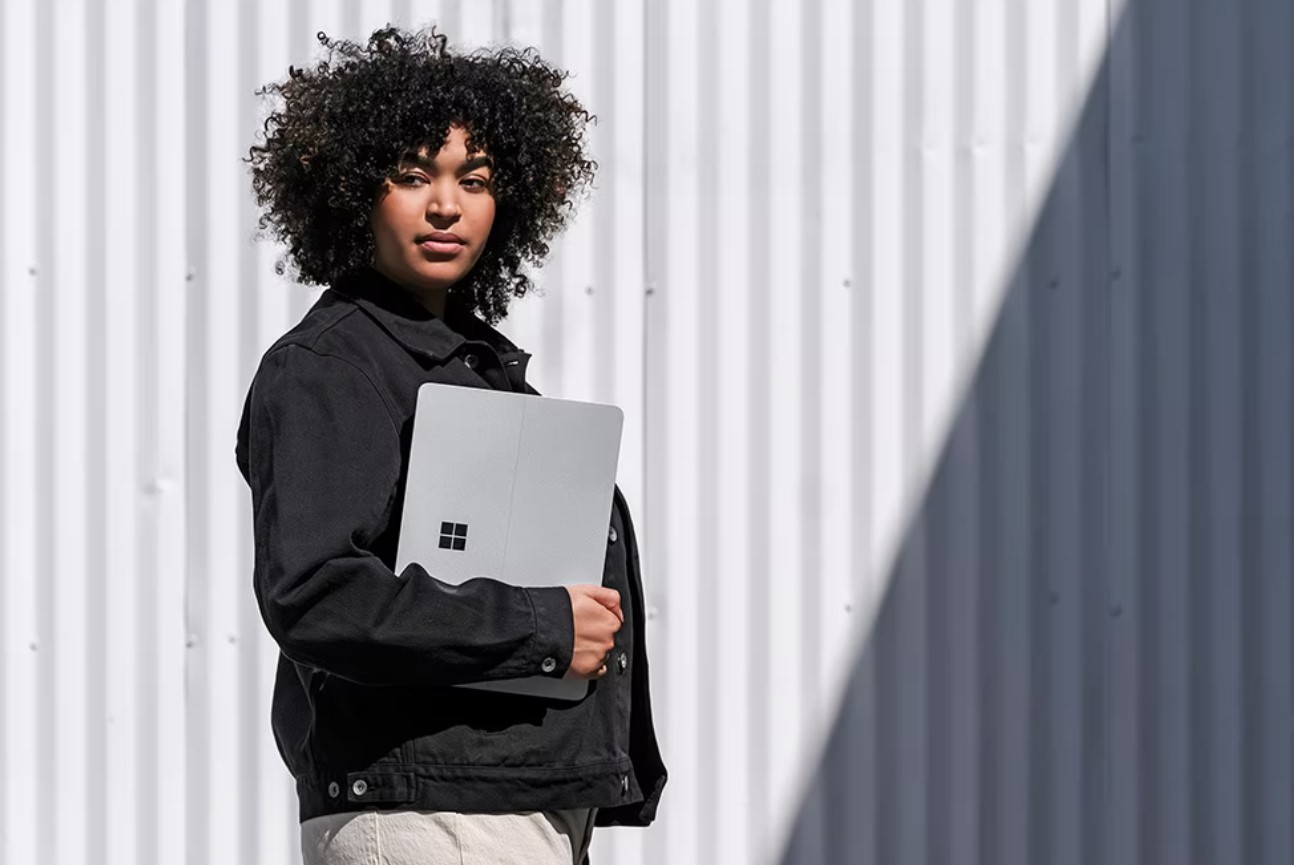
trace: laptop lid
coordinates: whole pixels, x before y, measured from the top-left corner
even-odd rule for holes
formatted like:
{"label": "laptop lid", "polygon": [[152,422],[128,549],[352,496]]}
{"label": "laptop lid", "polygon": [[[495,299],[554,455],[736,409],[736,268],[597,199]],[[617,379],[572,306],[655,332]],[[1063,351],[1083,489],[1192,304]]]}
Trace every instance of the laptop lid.
{"label": "laptop lid", "polygon": [[[418,391],[397,559],[396,572],[417,561],[435,578],[454,585],[481,575],[519,586],[536,587],[601,582],[624,413],[616,406],[425,382]],[[587,693],[587,680],[538,677],[473,684],[477,688],[577,700]]]}

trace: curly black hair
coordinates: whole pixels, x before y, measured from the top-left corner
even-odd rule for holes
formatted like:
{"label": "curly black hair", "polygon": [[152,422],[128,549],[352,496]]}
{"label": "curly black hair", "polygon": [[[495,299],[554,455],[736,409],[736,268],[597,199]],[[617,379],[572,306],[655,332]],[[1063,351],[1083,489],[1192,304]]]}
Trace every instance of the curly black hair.
{"label": "curly black hair", "polygon": [[436,153],[453,125],[466,129],[468,151],[491,156],[495,217],[487,245],[472,270],[450,290],[458,301],[493,324],[505,314],[510,299],[525,294],[532,284],[521,270],[524,262],[539,263],[547,255],[549,242],[566,225],[579,195],[590,185],[596,166],[585,151],[584,132],[592,117],[562,85],[568,74],[549,65],[532,49],[498,48],[456,54],[434,28],[408,32],[390,26],[374,31],[365,45],[318,34],[326,55],[310,68],[289,68],[288,78],[257,90],[258,95],[282,100],[265,121],[263,141],[249,149],[253,188],[262,212],[258,225],[286,244],[299,281],[325,285],[371,263],[375,247],[369,221],[372,207],[402,159],[424,147]]}

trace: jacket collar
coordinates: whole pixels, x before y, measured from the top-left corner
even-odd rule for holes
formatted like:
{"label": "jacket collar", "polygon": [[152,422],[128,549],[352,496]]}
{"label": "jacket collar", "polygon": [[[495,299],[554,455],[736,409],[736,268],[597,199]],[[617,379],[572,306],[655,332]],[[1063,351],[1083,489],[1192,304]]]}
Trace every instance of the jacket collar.
{"label": "jacket collar", "polygon": [[411,352],[440,361],[452,356],[466,340],[484,341],[502,355],[520,351],[505,337],[478,317],[462,308],[452,292],[449,297],[444,319],[437,317],[419,303],[404,289],[372,268],[366,268],[343,277],[331,288],[351,300],[371,317],[393,338]]}

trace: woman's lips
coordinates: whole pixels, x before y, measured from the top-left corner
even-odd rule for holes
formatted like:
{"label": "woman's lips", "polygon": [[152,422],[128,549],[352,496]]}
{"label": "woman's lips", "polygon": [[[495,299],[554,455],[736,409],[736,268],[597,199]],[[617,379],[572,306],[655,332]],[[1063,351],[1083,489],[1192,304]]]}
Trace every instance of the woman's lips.
{"label": "woman's lips", "polygon": [[455,255],[464,248],[464,244],[460,241],[456,240],[445,240],[439,239],[425,238],[419,241],[418,245],[420,249],[427,253],[438,255]]}
{"label": "woman's lips", "polygon": [[432,255],[457,255],[459,250],[463,249],[463,238],[452,232],[430,232],[418,235],[418,249]]}

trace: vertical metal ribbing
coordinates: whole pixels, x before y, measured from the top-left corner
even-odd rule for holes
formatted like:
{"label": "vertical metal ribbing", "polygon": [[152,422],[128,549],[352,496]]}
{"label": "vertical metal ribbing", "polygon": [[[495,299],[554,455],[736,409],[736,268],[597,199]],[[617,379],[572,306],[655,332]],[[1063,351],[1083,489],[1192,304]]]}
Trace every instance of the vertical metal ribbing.
{"label": "vertical metal ribbing", "polygon": [[[893,656],[881,655],[883,698],[894,725],[884,753],[894,759],[892,769],[882,776],[896,786],[894,831],[896,846],[890,851],[891,861],[926,862],[929,858],[930,748],[932,727],[928,713],[931,684],[929,560],[930,518],[918,493],[924,473],[923,434],[926,405],[925,323],[928,293],[933,289],[926,260],[930,238],[926,235],[930,131],[926,85],[926,43],[927,4],[923,1],[903,3],[902,26],[903,109],[900,163],[904,182],[902,245],[900,264],[902,290],[901,329],[903,398],[900,453],[894,455],[902,470],[906,524],[885,607],[894,606]],[[876,286],[876,292],[889,292],[898,287]]]}
{"label": "vertical metal ribbing", "polygon": [[594,401],[613,402],[618,368],[618,361],[614,338],[617,310],[616,261],[617,257],[615,216],[617,212],[619,178],[612,170],[618,163],[616,151],[619,112],[615,100],[618,70],[614,50],[618,4],[599,3],[594,6],[593,87],[593,103],[596,107],[597,122],[591,133],[596,156],[603,153],[598,174],[598,208],[605,218],[599,218],[593,227],[594,290],[596,294],[595,323],[597,361],[593,379]]}
{"label": "vertical metal ribbing", "polygon": [[1135,795],[1129,796],[1128,787],[1135,790],[1138,780],[1128,734],[1135,726],[1135,663],[1126,663],[1134,650],[1137,631],[1129,625],[1137,615],[1136,586],[1130,583],[1134,573],[1129,567],[1129,551],[1135,546],[1126,527],[1135,524],[1135,509],[1138,492],[1133,483],[1128,444],[1135,422],[1124,409],[1136,382],[1134,341],[1119,320],[1133,318],[1128,293],[1120,289],[1121,268],[1130,267],[1126,237],[1131,230],[1126,217],[1128,188],[1124,157],[1129,133],[1127,62],[1125,32],[1119,29],[1114,7],[1117,0],[1105,0],[1103,33],[1107,48],[1103,72],[1098,80],[1105,103],[1106,120],[1103,157],[1107,172],[1108,193],[1105,202],[1103,241],[1109,257],[1104,321],[1100,322],[1109,339],[1109,364],[1102,382],[1104,389],[1102,408],[1109,421],[1102,436],[1109,458],[1105,480],[1105,499],[1094,516],[1109,545],[1104,558],[1107,575],[1105,598],[1112,620],[1119,611],[1121,621],[1111,621],[1102,651],[1090,661],[1105,684],[1104,716],[1099,719],[1108,748],[1108,760],[1098,778],[1094,805],[1107,832],[1091,842],[1094,854],[1112,865],[1121,865],[1130,853],[1126,840],[1135,829],[1126,811],[1135,811]]}
{"label": "vertical metal ribbing", "polygon": [[[97,145],[85,149],[87,188],[85,208],[91,228],[86,237],[87,271],[85,289],[87,321],[85,369],[87,405],[86,418],[88,431],[104,431],[108,426],[107,333],[103,324],[106,320],[107,251],[104,231],[94,228],[106,225],[110,216],[106,198],[107,170],[103,144],[107,138],[107,119],[104,108],[107,69],[105,41],[106,0],[87,0],[86,47],[87,137]],[[109,569],[106,532],[107,470],[110,459],[103,436],[92,433],[86,436],[86,497],[85,501],[86,559],[91,571],[85,578],[87,612],[85,654],[87,697],[86,758],[84,789],[87,839],[106,839],[108,719],[107,694],[110,671],[105,669],[107,654],[107,582],[101,575]]]}
{"label": "vertical metal ribbing", "polygon": [[[159,801],[160,756],[157,751],[160,699],[159,674],[156,658],[161,649],[159,636],[161,568],[159,534],[158,496],[152,495],[141,509],[134,540],[140,556],[135,602],[136,620],[139,624],[138,647],[139,678],[135,700],[139,724],[134,741],[140,761],[137,774],[141,781],[135,812],[135,829],[140,865],[160,865],[157,819]],[[135,237],[134,257],[138,264],[138,285],[135,309],[136,333],[141,336],[136,367],[139,414],[135,447],[135,490],[153,490],[160,472],[161,413],[158,380],[160,354],[154,334],[158,332],[159,273],[155,245],[159,221],[146,196],[138,210],[139,225]],[[135,158],[135,174],[142,189],[155,190],[159,177],[157,140],[159,129],[157,93],[157,0],[140,0],[135,13],[139,64],[136,82],[139,125]]]}
{"label": "vertical metal ribbing", "polygon": [[1109,182],[1106,241],[1111,263],[1106,325],[1110,336],[1110,362],[1106,375],[1110,460],[1104,519],[1109,546],[1109,601],[1111,608],[1111,634],[1101,665],[1108,682],[1106,723],[1109,760],[1102,779],[1101,804],[1106,832],[1102,846],[1088,854],[1113,865],[1130,865],[1144,860],[1141,848],[1145,835],[1145,718],[1146,614],[1150,578],[1145,566],[1146,537],[1144,471],[1147,463],[1140,447],[1144,426],[1148,340],[1139,337],[1144,327],[1144,292],[1136,289],[1146,278],[1140,240],[1143,233],[1137,215],[1142,199],[1134,164],[1146,138],[1139,100],[1141,80],[1135,46],[1141,24],[1135,2],[1121,15],[1112,10],[1116,0],[1107,4],[1107,69],[1105,93],[1109,118],[1106,148]]}
{"label": "vertical metal ribbing", "polygon": [[[57,752],[56,725],[57,622],[55,588],[63,562],[57,531],[59,501],[55,482],[57,405],[55,365],[58,354],[57,294],[68,290],[56,255],[55,236],[58,215],[52,190],[40,188],[35,205],[36,241],[36,276],[32,288],[36,292],[35,389],[35,503],[36,529],[34,562],[46,575],[35,580],[37,673],[36,704],[38,753],[52,756]],[[53,179],[61,149],[55,137],[56,28],[53,3],[36,3],[36,129],[35,174],[43,188]],[[61,843],[54,808],[37,809],[36,848],[39,854],[54,859]],[[55,802],[55,772],[52,767],[34,779],[38,802]]]}
{"label": "vertical metal ribbing", "polygon": [[1155,210],[1160,214],[1154,251],[1160,279],[1155,282],[1155,337],[1162,337],[1156,361],[1157,387],[1164,400],[1157,408],[1163,422],[1154,448],[1161,461],[1158,469],[1159,566],[1155,575],[1160,581],[1158,600],[1161,643],[1156,661],[1161,685],[1157,747],[1163,748],[1158,802],[1164,818],[1158,860],[1196,865],[1191,851],[1199,849],[1192,791],[1198,780],[1194,729],[1195,708],[1190,699],[1191,673],[1198,659],[1191,649],[1205,637],[1194,626],[1192,600],[1197,581],[1193,576],[1195,553],[1190,541],[1196,527],[1191,503],[1195,498],[1193,466],[1198,465],[1190,382],[1194,381],[1191,309],[1196,299],[1192,284],[1194,236],[1189,216],[1196,201],[1191,190],[1193,138],[1187,101],[1188,87],[1174,87],[1171,82],[1190,81],[1189,17],[1166,14],[1171,4],[1157,2],[1154,30],[1157,58],[1153,87],[1162,112],[1157,115],[1155,160],[1148,169],[1156,173]]}
{"label": "vertical metal ribbing", "polygon": [[1262,222],[1266,216],[1260,203],[1259,168],[1264,165],[1262,125],[1258,122],[1257,103],[1261,85],[1257,72],[1262,62],[1255,10],[1248,2],[1241,5],[1237,46],[1240,63],[1236,82],[1239,92],[1235,94],[1242,137],[1237,148],[1239,215],[1237,303],[1238,311],[1239,434],[1237,443],[1239,468],[1238,559],[1240,587],[1238,616],[1241,635],[1238,648],[1241,710],[1238,770],[1240,781],[1239,861],[1263,863],[1263,797],[1261,793],[1264,715],[1262,694],[1264,663],[1261,608],[1257,606],[1262,594],[1263,577],[1259,569],[1263,541],[1260,470],[1262,443],[1259,409],[1263,380],[1258,359],[1262,351],[1262,338],[1257,317],[1262,274]]}
{"label": "vertical metal ribbing", "polygon": [[[1020,537],[1021,495],[1029,480],[1021,465],[1028,457],[1027,400],[1012,400],[1013,393],[1027,391],[1027,384],[1012,383],[1010,376],[1027,369],[1015,332],[1024,313],[1022,291],[1025,275],[1013,269],[1004,290],[1006,300],[994,329],[975,388],[982,393],[980,507],[984,515],[980,539],[983,595],[979,609],[980,655],[992,674],[985,676],[980,728],[983,736],[983,802],[980,857],[982,862],[1022,863],[1027,857],[1031,809],[1017,773],[1028,766],[1032,738],[1021,718],[1028,715],[1019,684],[1028,674],[1028,658],[1019,656],[1019,617],[1027,606],[1028,591],[1017,581],[1030,552],[1026,537]],[[1023,214],[1026,195],[1023,162],[1025,134],[1025,27],[1029,6],[1020,0],[1009,0],[1004,9],[1007,55],[1002,97],[1004,128],[1002,132],[1004,214]]]}
{"label": "vertical metal ribbing", "polygon": [[[1191,865],[1204,865],[1214,860],[1216,836],[1206,787],[1215,767],[1210,740],[1209,692],[1211,663],[1210,650],[1216,635],[1212,632],[1210,611],[1203,599],[1209,595],[1208,562],[1211,556],[1213,541],[1210,525],[1208,472],[1211,443],[1207,380],[1212,354],[1206,335],[1205,311],[1208,306],[1209,239],[1203,209],[1210,205],[1209,187],[1198,182],[1186,184],[1186,300],[1188,483],[1187,565],[1189,696],[1189,802]],[[1183,121],[1188,131],[1185,143],[1187,178],[1202,178],[1215,168],[1207,160],[1207,144],[1194,128],[1203,117],[1203,93],[1213,91],[1210,82],[1214,69],[1189,61]],[[1193,61],[1213,38],[1200,19],[1201,3],[1191,3],[1189,14],[1183,15],[1186,53]]]}
{"label": "vertical metal ribbing", "polygon": [[186,533],[186,721],[186,861],[191,865],[206,865],[210,856],[209,773],[211,640],[208,600],[210,548],[208,534],[210,502],[207,495],[211,485],[207,457],[211,443],[207,407],[209,373],[207,329],[209,313],[210,280],[206,225],[209,153],[207,116],[208,48],[205,23],[207,4],[199,0],[187,0],[185,8],[185,97],[186,203],[184,236],[188,263],[185,330],[186,360],[185,397]]}
{"label": "vertical metal ribbing", "polygon": [[[261,749],[257,746],[266,732],[258,695],[269,690],[261,685],[269,671],[263,667],[260,649],[261,620],[250,591],[253,557],[248,493],[241,485],[236,500],[240,518],[235,521],[237,573],[226,577],[242,600],[237,609],[237,665],[242,693],[238,702],[238,759],[243,790],[238,800],[239,838],[237,848],[242,862],[258,861],[269,792],[259,782]],[[239,199],[237,264],[239,309],[239,382],[243,390],[252,379],[258,360],[261,328],[259,294],[263,289],[258,256],[249,241],[256,229],[257,211],[252,195],[245,194]],[[249,147],[258,130],[256,98],[260,29],[257,25],[257,3],[252,0],[241,0],[238,5],[238,50],[237,75],[239,143]],[[350,1],[348,31],[354,35],[358,29],[358,4]],[[233,441],[223,451],[232,462]]]}
{"label": "vertical metal ribbing", "polygon": [[[10,549],[9,509],[7,492],[10,488],[8,457],[8,372],[5,354],[0,346],[0,410],[7,420],[0,420],[0,573],[3,569],[5,551]],[[2,229],[5,224],[4,214],[0,210],[0,337],[4,334],[3,325],[11,314],[9,299],[10,287],[4,282],[9,271],[11,250],[7,232]],[[9,734],[8,709],[0,711],[0,779],[11,775],[7,757]],[[3,167],[12,163],[7,134],[0,134],[0,202],[11,200]],[[0,839],[11,838],[8,787],[0,780]],[[0,698],[9,693],[8,658],[4,648],[0,645]],[[5,76],[0,66],[0,116],[8,127],[10,113]],[[10,598],[7,579],[0,577],[0,623],[7,623]],[[0,3],[0,45],[4,44],[3,35],[12,26],[11,17],[13,13],[8,5]],[[5,851],[4,842],[0,842],[0,853]]]}
{"label": "vertical metal ribbing", "polygon": [[421,22],[416,22],[412,21],[412,0],[393,0],[391,21],[394,25],[406,28],[421,26]]}
{"label": "vertical metal ribbing", "polygon": [[[644,397],[644,473],[642,535],[647,543],[643,552],[645,584],[663,587],[667,585],[662,569],[668,549],[662,532],[667,523],[670,490],[669,475],[668,425],[671,418],[666,365],[669,286],[665,285],[669,262],[667,221],[668,203],[661,191],[668,188],[668,142],[672,126],[668,108],[668,89],[670,4],[666,2],[643,3],[644,121],[643,235],[644,291],[643,393]],[[670,604],[673,599],[661,588],[655,589],[663,617],[653,622],[654,644],[659,647],[677,638],[670,626]],[[664,824],[644,841],[644,861],[667,861],[669,825]],[[667,726],[658,724],[658,732],[667,735]]]}
{"label": "vertical metal ribbing", "polygon": [[1205,581],[1196,600],[1208,622],[1206,675],[1196,680],[1201,707],[1209,762],[1200,806],[1211,823],[1210,845],[1199,849],[1210,861],[1244,861],[1242,832],[1246,805],[1242,750],[1243,718],[1246,702],[1243,648],[1244,606],[1249,577],[1242,572],[1244,404],[1242,320],[1246,287],[1241,259],[1245,234],[1252,234],[1253,224],[1243,205],[1243,148],[1248,136],[1242,124],[1243,53],[1243,7],[1227,0],[1203,0],[1196,17],[1195,57],[1216,56],[1196,91],[1199,129],[1197,140],[1205,146],[1195,175],[1203,196],[1198,214],[1205,257],[1200,284],[1199,334],[1203,344],[1203,376],[1196,381],[1203,437],[1203,528],[1209,532],[1208,548],[1199,564]]}
{"label": "vertical metal ribbing", "polygon": [[1159,88],[1179,91],[1180,148],[1183,152],[1183,245],[1178,251],[1184,271],[1180,295],[1166,286],[1161,301],[1185,303],[1178,338],[1181,410],[1185,416],[1183,485],[1186,498],[1181,510],[1185,523],[1175,540],[1185,561],[1182,611],[1185,642],[1180,649],[1183,671],[1186,708],[1185,752],[1178,755],[1185,778],[1183,813],[1187,823],[1182,840],[1189,843],[1188,865],[1204,865],[1213,861],[1216,834],[1207,785],[1216,765],[1211,753],[1209,703],[1211,648],[1214,640],[1208,603],[1209,581],[1208,565],[1214,541],[1210,531],[1209,484],[1210,433],[1207,377],[1213,360],[1205,312],[1208,307],[1210,253],[1204,209],[1210,206],[1211,188],[1200,180],[1212,169],[1199,125],[1203,119],[1204,93],[1212,90],[1207,81],[1214,72],[1194,60],[1212,38],[1200,20],[1200,3],[1193,3],[1181,21],[1182,79],[1156,81]]}
{"label": "vertical metal ribbing", "polygon": [[[1159,423],[1156,368],[1159,340],[1153,336],[1136,340],[1136,390],[1141,398],[1134,440],[1135,483],[1140,492],[1136,506],[1137,548],[1129,557],[1140,577],[1137,615],[1134,625],[1139,634],[1135,678],[1140,684],[1137,709],[1138,727],[1135,738],[1140,799],[1138,829],[1129,856],[1136,862],[1157,861],[1163,822],[1153,802],[1163,754],[1153,732],[1160,709],[1157,700],[1161,679],[1155,665],[1162,639],[1159,627],[1161,612],[1157,599],[1163,587],[1158,575],[1160,568],[1160,528],[1155,505],[1160,480],[1156,446]],[[1144,327],[1155,315],[1154,288],[1159,270],[1147,225],[1155,188],[1154,173],[1144,168],[1144,161],[1155,143],[1155,128],[1149,113],[1153,100],[1150,87],[1154,72],[1152,44],[1148,36],[1150,10],[1147,2],[1132,2],[1125,11],[1125,26],[1132,29],[1127,36],[1132,98],[1137,108],[1138,131],[1127,162],[1131,201],[1129,221],[1139,227],[1131,253],[1136,267],[1128,267],[1130,285],[1134,279],[1142,286],[1134,301],[1136,320]]]}
{"label": "vertical metal ribbing", "polygon": [[[1109,155],[1110,123],[1108,36],[1105,57],[1089,86],[1082,124],[1071,145],[1078,155],[1079,175],[1077,222],[1077,273],[1081,285],[1091,287],[1078,320],[1080,337],[1074,353],[1080,403],[1079,442],[1076,455],[1080,478],[1073,577],[1080,585],[1076,668],[1067,687],[1077,717],[1078,746],[1088,759],[1053,762],[1052,771],[1059,776],[1074,771],[1077,814],[1070,822],[1067,835],[1058,839],[1059,845],[1073,849],[1074,865],[1102,858],[1102,841],[1109,829],[1103,809],[1103,779],[1108,771],[1110,750],[1106,720],[1110,684],[1104,666],[1113,626],[1122,619],[1123,609],[1111,606],[1111,539],[1103,516],[1109,513],[1110,432],[1108,391],[1110,378],[1111,338],[1109,328],[1112,250],[1108,241],[1111,189]],[[1075,55],[1068,77],[1071,89],[1081,80],[1082,68]]]}
{"label": "vertical metal ribbing", "polygon": [[1291,739],[1289,719],[1294,716],[1294,638],[1289,622],[1294,621],[1294,589],[1290,582],[1294,545],[1289,528],[1294,520],[1294,356],[1289,335],[1294,332],[1294,152],[1294,91],[1287,86],[1294,72],[1294,7],[1280,2],[1249,4],[1249,42],[1244,53],[1252,59],[1251,78],[1245,89],[1252,99],[1246,127],[1253,123],[1258,131],[1242,161],[1253,160],[1253,170],[1247,183],[1254,210],[1261,214],[1253,252],[1257,270],[1249,303],[1249,325],[1244,342],[1249,360],[1245,378],[1252,379],[1246,423],[1252,431],[1247,445],[1246,499],[1251,510],[1243,521],[1250,526],[1253,553],[1244,565],[1253,582],[1247,633],[1261,634],[1260,642],[1247,646],[1249,662],[1258,671],[1247,694],[1249,715],[1255,719],[1245,733],[1249,754],[1247,782],[1257,825],[1251,825],[1250,861],[1273,865],[1294,860],[1294,828],[1287,816],[1294,811],[1294,743]]}
{"label": "vertical metal ribbing", "polygon": [[492,0],[492,31],[495,40],[505,40],[509,39],[512,27],[511,0]]}
{"label": "vertical metal ribbing", "polygon": [[[719,513],[719,388],[724,367],[718,351],[719,334],[710,326],[697,327],[695,352],[700,372],[696,388],[696,403],[692,408],[698,445],[697,509],[700,514]],[[722,38],[716,2],[706,2],[698,7],[700,37],[697,41],[699,81],[709,82],[698,97],[698,111],[695,121],[702,164],[718,166],[720,157],[716,86],[719,74],[717,45]],[[718,532],[698,532],[696,558],[698,622],[695,636],[698,658],[716,659],[723,657],[714,616],[732,601],[720,592],[722,558],[718,548]],[[720,717],[719,690],[707,675],[695,677],[694,706],[698,716],[698,802],[717,802],[722,797],[719,726],[706,720]],[[697,280],[695,294],[696,313],[699,323],[720,323],[718,242],[698,243]],[[700,171],[696,223],[705,232],[716,232],[722,208],[716,170]],[[698,861],[723,861],[723,839],[719,837],[717,821],[699,820],[696,850]]]}
{"label": "vertical metal ribbing", "polygon": [[441,7],[441,13],[436,20],[437,32],[448,36],[451,44],[461,42],[463,29],[462,22],[462,0],[442,0]]}
{"label": "vertical metal ribbing", "polygon": [[[359,0],[342,0],[342,21],[343,35],[347,38],[364,43],[368,34],[360,32],[360,22],[361,12]],[[246,23],[249,16],[254,15],[254,7],[240,5],[240,54],[244,55],[244,65],[240,66],[240,71],[248,68],[247,63],[255,57],[255,28],[249,28]],[[244,88],[240,88],[240,93],[248,92]],[[252,50],[248,56],[249,45]]]}
{"label": "vertical metal ribbing", "polygon": [[[947,680],[949,689],[946,718],[948,732],[946,813],[934,816],[949,821],[943,838],[947,849],[932,848],[932,859],[960,865],[978,862],[981,760],[979,744],[981,740],[980,680],[984,663],[978,626],[981,620],[983,573],[979,547],[980,515],[977,501],[979,477],[979,442],[981,398],[969,389],[953,422],[953,432],[944,459],[947,495],[941,561],[932,561],[932,567],[946,573]],[[985,50],[972,39],[957,39],[953,66],[955,101],[953,140],[956,151],[955,171],[957,186],[954,191],[953,272],[964,281],[954,293],[955,355],[964,361],[975,356],[976,261],[985,253],[975,248],[975,196],[982,193],[973,182],[977,156],[988,151],[975,137],[983,100],[975,95],[977,56]],[[954,33],[971,33],[975,12],[971,4],[956,3]]]}
{"label": "vertical metal ribbing", "polygon": [[[842,732],[844,760],[858,769],[842,779],[841,802],[829,803],[829,841],[825,849],[839,862],[846,852],[865,865],[879,862],[879,804],[882,794],[878,781],[878,741],[875,721],[877,702],[877,663],[864,638],[863,625],[870,621],[876,582],[872,570],[874,541],[873,532],[875,506],[872,463],[873,452],[874,390],[868,362],[874,325],[873,305],[874,237],[879,218],[874,205],[874,98],[870,83],[875,70],[870,49],[852,53],[851,137],[854,167],[849,198],[851,217],[849,362],[852,369],[849,418],[853,449],[849,487],[852,512],[849,560],[853,566],[849,603],[854,620],[852,644],[858,646],[857,670],[849,677],[846,696],[841,711],[863,720]],[[869,47],[874,44],[874,5],[865,3],[852,5],[852,44]]]}
{"label": "vertical metal ribbing", "polygon": [[[799,289],[789,295],[798,299],[800,321],[798,393],[799,486],[800,553],[795,559],[804,578],[799,585],[801,652],[798,674],[799,729],[806,732],[830,728],[816,719],[821,700],[823,658],[814,647],[822,645],[822,586],[825,579],[822,524],[824,519],[821,433],[822,415],[822,384],[826,372],[822,366],[821,312],[823,291],[823,211],[828,173],[823,171],[814,182],[803,184],[807,194],[798,195],[799,211],[794,217],[799,229]],[[809,0],[799,5],[800,29],[799,155],[811,179],[816,176],[809,162],[822,158],[823,125],[822,108],[822,0]],[[817,751],[816,744],[805,737],[797,756],[801,760]],[[820,839],[821,829],[816,826],[811,835]]]}
{"label": "vertical metal ribbing", "polygon": [[771,624],[771,517],[769,512],[771,451],[770,426],[774,421],[767,388],[770,376],[768,341],[773,337],[771,311],[772,292],[769,276],[772,264],[769,222],[771,199],[767,178],[773,175],[769,141],[774,129],[767,100],[771,73],[768,58],[777,56],[772,29],[770,0],[756,0],[750,4],[751,35],[750,46],[749,164],[750,202],[747,229],[752,256],[749,301],[749,347],[746,359],[750,434],[748,460],[750,515],[749,536],[748,613],[750,625],[748,699],[752,717],[749,727],[751,802],[750,824],[754,850],[770,849],[774,840],[767,835],[774,816],[769,812],[768,759],[771,750],[770,724],[765,710],[770,704],[768,672],[771,660],[767,630]]}
{"label": "vertical metal ribbing", "polygon": [[[288,27],[288,54],[293,63],[305,65],[313,57],[315,49],[319,48],[316,30],[309,27],[308,20],[309,0],[289,0]],[[310,298],[307,292],[294,285],[289,291],[288,306],[288,322],[295,323],[304,316],[310,305]],[[288,261],[290,274],[294,265]],[[286,250],[280,254],[286,259]],[[338,35],[330,33],[330,38]]]}
{"label": "vertical metal ribbing", "polygon": [[[542,380],[549,393],[565,393],[563,351],[566,336],[565,321],[566,294],[569,289],[565,284],[566,270],[559,239],[552,244],[554,253],[544,265],[542,282],[545,287],[542,308],[542,343],[549,348],[537,359],[542,367]],[[562,68],[564,45],[562,4],[550,4],[543,7],[542,24],[543,55],[546,61],[558,68]]]}

